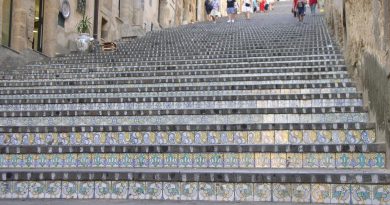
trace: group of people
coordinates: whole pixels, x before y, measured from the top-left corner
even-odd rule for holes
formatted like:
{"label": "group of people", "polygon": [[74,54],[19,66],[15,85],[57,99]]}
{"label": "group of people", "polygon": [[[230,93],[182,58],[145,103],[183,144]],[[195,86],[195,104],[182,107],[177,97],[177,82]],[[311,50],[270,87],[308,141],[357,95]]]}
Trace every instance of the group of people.
{"label": "group of people", "polygon": [[[246,14],[246,19],[250,19],[250,14],[254,12],[268,12],[268,11],[273,9],[274,4],[275,0],[243,0],[242,3],[241,7],[241,11]],[[219,0],[205,0],[205,7],[209,22],[210,21],[216,22],[217,19],[220,15],[220,5]],[[227,9],[228,19],[229,17],[228,23],[234,23],[237,14],[240,7],[240,6],[236,0],[226,0],[227,2]]]}
{"label": "group of people", "polygon": [[[306,11],[307,0],[295,0],[293,1],[293,5],[292,12],[293,12],[295,17],[297,17],[299,22],[303,22]],[[318,2],[318,0],[309,0],[309,5],[311,10],[311,14],[314,15],[316,14],[316,10],[319,5]]]}

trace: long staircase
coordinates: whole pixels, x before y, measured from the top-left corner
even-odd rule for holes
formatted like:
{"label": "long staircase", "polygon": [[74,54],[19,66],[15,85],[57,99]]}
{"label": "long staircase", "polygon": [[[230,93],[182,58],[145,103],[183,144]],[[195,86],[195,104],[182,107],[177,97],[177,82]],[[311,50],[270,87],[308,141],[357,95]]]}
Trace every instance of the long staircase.
{"label": "long staircase", "polygon": [[385,169],[385,144],[376,139],[375,126],[370,120],[360,92],[356,89],[349,76],[340,50],[330,36],[322,16],[307,16],[304,24],[300,24],[287,13],[290,7],[280,3],[278,9],[269,16],[257,15],[251,21],[239,20],[232,25],[220,20],[217,24],[201,23],[150,33],[136,40],[118,42],[118,51],[68,55],[54,58],[47,62],[38,62],[11,73],[0,74],[0,199],[113,199],[146,200],[232,201],[239,202],[251,201],[305,203],[365,204],[390,204],[390,172]]}

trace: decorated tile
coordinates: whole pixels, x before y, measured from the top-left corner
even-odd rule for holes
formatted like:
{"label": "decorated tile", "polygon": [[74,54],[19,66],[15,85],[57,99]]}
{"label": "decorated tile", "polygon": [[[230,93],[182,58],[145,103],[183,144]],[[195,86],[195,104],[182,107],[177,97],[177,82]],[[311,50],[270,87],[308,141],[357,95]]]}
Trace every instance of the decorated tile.
{"label": "decorated tile", "polygon": [[141,132],[142,138],[142,144],[148,145],[155,144],[156,140],[156,137],[154,132],[143,132],[142,134]]}
{"label": "decorated tile", "polygon": [[[23,162],[22,166],[25,166],[29,168],[34,168],[37,164],[37,154],[30,154],[26,155],[20,155],[19,157],[22,157],[24,164]],[[19,163],[20,163],[18,157],[16,155],[7,155],[7,156],[8,159],[5,160],[9,160],[9,164],[10,168],[14,168],[16,166],[20,166]]]}
{"label": "decorated tile", "polygon": [[61,156],[63,163],[63,167],[71,168],[75,168],[77,165],[77,155],[71,154],[62,154]]}
{"label": "decorated tile", "polygon": [[149,166],[149,162],[148,159],[149,157],[147,153],[135,153],[134,156],[134,167],[137,168],[145,168]]}
{"label": "decorated tile", "polygon": [[105,167],[114,167],[118,165],[118,163],[119,157],[123,155],[124,154],[109,153],[107,159],[107,166]]}
{"label": "decorated tile", "polygon": [[374,130],[364,130],[362,131],[361,132],[361,142],[365,144],[370,144],[375,142],[376,140],[376,135]]}
{"label": "decorated tile", "polygon": [[[10,155],[11,164],[10,168],[19,168],[24,167],[26,162],[23,158],[26,158],[26,155],[15,154],[11,154],[13,155]],[[37,167],[38,165],[38,156],[36,153],[35,155],[30,155],[35,157],[36,158],[32,157],[32,163],[31,167]]]}
{"label": "decorated tile", "polygon": [[353,168],[352,164],[351,161],[352,163],[353,154],[351,153],[336,153],[336,168]]}
{"label": "decorated tile", "polygon": [[221,144],[233,144],[234,142],[233,136],[233,132],[219,132],[220,145]]}
{"label": "decorated tile", "polygon": [[163,154],[157,153],[150,153],[149,156],[149,167],[163,167],[164,165],[164,161]]}
{"label": "decorated tile", "polygon": [[77,182],[63,181],[62,184],[62,194],[61,194],[63,199],[77,199],[78,189],[78,184]]}
{"label": "decorated tile", "polygon": [[319,153],[303,153],[303,168],[318,168],[320,164]]}
{"label": "decorated tile", "polygon": [[[12,158],[14,158],[13,155],[10,155],[8,154],[3,156],[5,156],[5,160],[4,164],[5,163],[4,167],[9,168],[7,167],[11,168],[15,167],[17,162],[18,161]],[[25,161],[25,165],[25,166],[29,166],[30,165],[26,164],[27,163],[29,162]]]}
{"label": "decorated tile", "polygon": [[69,145],[79,145],[81,141],[81,134],[79,133],[70,133],[68,134],[69,138]]}
{"label": "decorated tile", "polygon": [[207,144],[220,144],[221,141],[220,136],[217,132],[207,132]]}
{"label": "decorated tile", "polygon": [[208,159],[206,154],[200,153],[195,153],[193,154],[194,158],[193,156],[194,161],[194,165],[193,163],[194,168],[207,168],[208,166]]}
{"label": "decorated tile", "polygon": [[111,199],[127,199],[128,193],[128,182],[124,181],[112,181],[111,184]]}
{"label": "decorated tile", "polygon": [[390,185],[373,185],[373,204],[378,205],[376,204],[385,205],[390,204]]}
{"label": "decorated tile", "polygon": [[80,139],[80,144],[83,145],[91,145],[93,142],[93,136],[89,135],[89,133],[85,132],[83,133],[77,133],[78,136],[79,134],[81,138]]}
{"label": "decorated tile", "polygon": [[114,134],[116,137],[117,135],[118,143],[118,144],[122,145],[129,144],[130,140],[130,134],[128,133],[123,132],[119,132]]}
{"label": "decorated tile", "polygon": [[351,188],[352,204],[372,204],[372,197],[373,193],[372,190],[372,186],[370,185],[353,184],[352,183]]}
{"label": "decorated tile", "polygon": [[206,144],[208,143],[207,134],[206,132],[201,132],[201,131],[199,132],[195,132],[194,136],[194,140],[195,144]]}
{"label": "decorated tile", "polygon": [[95,193],[95,199],[110,199],[111,197],[111,182],[109,181],[96,181],[95,184],[95,189],[94,187]]}
{"label": "decorated tile", "polygon": [[78,184],[78,199],[93,199],[94,195],[94,190],[95,186],[93,181],[79,181]]}
{"label": "decorated tile", "polygon": [[173,168],[178,167],[179,155],[176,153],[166,153],[163,155],[164,159],[164,167]]}
{"label": "decorated tile", "polygon": [[104,144],[107,145],[114,145],[118,144],[118,138],[116,137],[119,137],[111,132],[105,132],[107,133],[103,133],[105,134],[101,136],[104,136]]}
{"label": "decorated tile", "polygon": [[271,168],[286,168],[287,154],[285,153],[271,153]]}
{"label": "decorated tile", "polygon": [[311,195],[312,203],[331,203],[331,185],[329,184],[312,184],[311,189]]}
{"label": "decorated tile", "polygon": [[[30,137],[29,133],[25,133],[21,135],[22,139],[21,140],[21,144],[24,145],[32,145],[33,137],[33,136]],[[0,144],[1,145],[5,144],[4,143],[4,139],[5,138],[1,139]],[[0,135],[0,136],[4,136],[2,135]],[[18,141],[20,141],[19,139]]]}
{"label": "decorated tile", "polygon": [[332,131],[332,143],[337,144],[342,144],[346,143],[346,135],[344,131],[337,130],[333,130],[335,131]]}
{"label": "decorated tile", "polygon": [[181,200],[193,201],[198,199],[198,183],[196,182],[181,182],[180,184],[180,188]]}
{"label": "decorated tile", "polygon": [[254,168],[255,161],[254,158],[254,153],[240,153],[239,155],[240,161],[239,159],[239,164],[240,168]]}
{"label": "decorated tile", "polygon": [[369,167],[381,168],[385,168],[385,154],[383,153],[369,153],[365,155],[368,156],[368,162],[367,162]]}
{"label": "decorated tile", "polygon": [[142,142],[143,135],[142,137],[141,133],[137,132],[131,132],[129,135],[129,143],[132,145],[140,145]]}
{"label": "decorated tile", "polygon": [[193,154],[191,153],[180,153],[179,156],[179,164],[178,162],[179,167],[184,168],[192,168],[193,166]]}
{"label": "decorated tile", "polygon": [[272,200],[272,185],[268,183],[258,183],[260,184],[255,183],[254,186],[254,201],[271,202]]}
{"label": "decorated tile", "polygon": [[247,136],[247,132],[233,132],[233,136],[234,144],[247,144],[248,139]]}
{"label": "decorated tile", "polygon": [[292,130],[287,134],[289,134],[288,137],[288,142],[291,144],[301,144],[303,140],[303,132],[299,130]]}
{"label": "decorated tile", "polygon": [[208,153],[207,155],[208,163],[208,167],[213,168],[222,168],[223,166],[223,154],[221,153]]}
{"label": "decorated tile", "polygon": [[3,154],[0,154],[0,168],[8,168],[7,156],[6,158],[7,155]]}
{"label": "decorated tile", "polygon": [[180,133],[181,139],[181,144],[189,145],[194,143],[194,132],[182,132]]}
{"label": "decorated tile", "polygon": [[145,183],[146,187],[146,192],[145,199],[160,200],[164,198],[162,198],[163,188],[163,183],[161,182],[147,182]]}
{"label": "decorated tile", "polygon": [[[35,145],[43,145],[45,143],[44,139],[44,135],[40,133],[37,133],[33,134],[33,139],[32,144]],[[12,143],[13,138],[14,135],[11,135],[11,142],[12,144],[11,145],[15,144],[14,143],[13,141]],[[19,139],[18,141],[17,139],[18,143],[16,144],[19,144]]]}
{"label": "decorated tile", "polygon": [[261,144],[275,144],[275,132],[273,131],[261,131]]}
{"label": "decorated tile", "polygon": [[303,133],[303,143],[306,144],[315,144],[317,141],[317,134],[315,130],[304,130]]}
{"label": "decorated tile", "polygon": [[46,189],[45,198],[50,199],[60,199],[61,197],[62,182],[60,181],[47,181],[46,184]]}
{"label": "decorated tile", "polygon": [[302,164],[303,159],[302,158],[302,154],[300,153],[287,153],[286,167],[289,168],[302,168],[303,166],[303,162]]}
{"label": "decorated tile", "polygon": [[45,135],[45,140],[44,140],[46,145],[57,145],[58,143],[58,134],[56,133],[48,133],[46,134]]}
{"label": "decorated tile", "polygon": [[78,157],[77,159],[78,163],[77,167],[82,168],[91,167],[92,165],[92,158],[91,154],[83,153],[77,155]]}
{"label": "decorated tile", "polygon": [[12,192],[13,192],[12,188],[15,182],[11,181],[0,181],[0,199],[12,198]]}
{"label": "decorated tile", "polygon": [[168,133],[164,132],[157,132],[155,135],[155,143],[158,144],[167,144],[168,142]]}
{"label": "decorated tile", "polygon": [[289,131],[283,130],[285,131],[275,131],[275,144],[288,144],[289,142]]}
{"label": "decorated tile", "polygon": [[235,184],[235,192],[234,197],[235,195],[235,201],[239,202],[240,201],[253,201],[253,196],[254,192],[253,183],[239,183]]}
{"label": "decorated tile", "polygon": [[168,135],[168,139],[167,143],[171,145],[177,144],[181,144],[181,136],[179,132],[169,132]]}
{"label": "decorated tile", "polygon": [[269,153],[255,153],[255,167],[258,168],[270,168],[271,166],[271,154]]}
{"label": "decorated tile", "polygon": [[261,135],[262,134],[258,131],[250,131],[248,132],[247,133],[248,144],[250,145],[257,145],[262,144]]}
{"label": "decorated tile", "polygon": [[146,199],[147,191],[146,183],[145,182],[141,182],[131,181],[129,183],[129,199],[136,199],[134,200]]}
{"label": "decorated tile", "polygon": [[311,189],[310,184],[291,184],[292,190],[292,202],[298,203],[297,202],[303,203],[301,202],[309,203],[310,201],[310,191]]}
{"label": "decorated tile", "polygon": [[319,130],[321,131],[317,131],[317,138],[316,143],[321,144],[328,144],[332,142],[332,131],[324,130]]}
{"label": "decorated tile", "polygon": [[199,200],[204,201],[215,201],[216,199],[216,187],[215,183],[213,183],[199,182]]}
{"label": "decorated tile", "polygon": [[59,133],[58,135],[57,144],[61,146],[62,145],[69,145],[70,143],[70,141],[68,135],[64,133]]}
{"label": "decorated tile", "polygon": [[239,155],[236,153],[225,153],[223,154],[224,156],[224,168],[238,168],[239,166]]}
{"label": "decorated tile", "polygon": [[234,201],[234,194],[235,190],[234,183],[217,183],[216,186],[216,193],[217,191],[216,197],[217,201]]}
{"label": "decorated tile", "polygon": [[41,199],[45,197],[46,187],[46,182],[44,181],[32,181],[28,183],[30,184],[29,191],[29,195],[28,197],[32,199]]}
{"label": "decorated tile", "polygon": [[291,202],[292,198],[292,195],[291,184],[280,184],[276,183],[272,185],[273,193],[273,202]]}
{"label": "decorated tile", "polygon": [[319,167],[322,168],[335,168],[336,166],[335,161],[336,163],[335,157],[336,159],[336,155],[333,153],[321,153],[317,156],[319,156]]}
{"label": "decorated tile", "polygon": [[332,184],[332,199],[331,203],[344,204],[349,204],[351,198],[350,191],[350,185],[346,184]]}
{"label": "decorated tile", "polygon": [[346,139],[347,143],[352,144],[356,144],[361,143],[361,132],[358,130],[350,130],[346,132]]}
{"label": "decorated tile", "polygon": [[163,199],[166,200],[180,200],[181,193],[180,192],[180,183],[178,182],[164,182],[163,185]]}
{"label": "decorated tile", "polygon": [[12,198],[22,199],[26,199],[28,197],[29,191],[29,182],[25,181],[17,181],[15,182],[14,182]]}

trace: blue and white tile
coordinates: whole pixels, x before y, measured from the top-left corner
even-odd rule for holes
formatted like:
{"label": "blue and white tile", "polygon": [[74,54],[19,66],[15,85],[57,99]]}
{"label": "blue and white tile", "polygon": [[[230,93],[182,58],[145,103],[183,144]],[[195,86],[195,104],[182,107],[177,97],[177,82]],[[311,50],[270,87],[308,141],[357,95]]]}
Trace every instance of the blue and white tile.
{"label": "blue and white tile", "polygon": [[217,183],[216,186],[216,197],[217,201],[234,201],[235,185],[234,183]]}
{"label": "blue and white tile", "polygon": [[204,201],[215,201],[216,199],[216,187],[215,183],[213,183],[199,182],[199,200]]}
{"label": "blue and white tile", "polygon": [[163,183],[161,182],[147,182],[145,183],[146,189],[145,199],[159,200],[163,199]]}
{"label": "blue and white tile", "polygon": [[109,181],[96,181],[95,184],[95,189],[94,187],[95,195],[95,199],[110,199],[111,197],[111,182]]}
{"label": "blue and white tile", "polygon": [[181,199],[181,195],[180,191],[181,191],[180,187],[180,183],[178,182],[164,182],[163,185],[163,199],[166,200],[179,200]]}
{"label": "blue and white tile", "polygon": [[131,181],[129,183],[129,199],[139,200],[146,199],[147,191],[146,183],[145,182],[141,182]]}
{"label": "blue and white tile", "polygon": [[68,181],[64,181],[62,182],[61,197],[64,199],[77,199],[78,189],[78,183],[76,182]]}
{"label": "blue and white tile", "polygon": [[124,181],[112,181],[111,184],[111,199],[127,199],[128,196],[129,186],[128,182]]}
{"label": "blue and white tile", "polygon": [[254,186],[254,201],[271,202],[272,200],[272,184],[268,183],[255,183]]}
{"label": "blue and white tile", "polygon": [[235,201],[239,202],[240,201],[253,201],[254,188],[254,184],[252,183],[239,183],[235,184],[235,192],[234,197],[235,195]]}
{"label": "blue and white tile", "polygon": [[198,183],[196,182],[181,182],[180,184],[180,188],[181,200],[192,201],[197,200],[198,198]]}

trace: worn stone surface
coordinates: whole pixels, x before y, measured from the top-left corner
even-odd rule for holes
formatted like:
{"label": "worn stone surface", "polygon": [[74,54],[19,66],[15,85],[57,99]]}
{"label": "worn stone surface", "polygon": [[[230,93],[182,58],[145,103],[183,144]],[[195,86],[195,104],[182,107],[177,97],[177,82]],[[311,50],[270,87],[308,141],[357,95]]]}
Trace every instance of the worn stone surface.
{"label": "worn stone surface", "polygon": [[390,32],[389,25],[390,19],[389,14],[390,6],[387,0],[368,1],[338,0],[327,0],[326,5],[327,19],[330,27],[337,39],[344,48],[344,54],[349,65],[349,69],[361,88],[365,95],[367,104],[370,108],[372,119],[377,120],[378,138],[387,141],[388,145],[390,144],[390,133],[389,129],[390,113],[390,58],[389,54],[390,44],[389,38]]}
{"label": "worn stone surface", "polygon": [[41,61],[47,59],[45,58],[48,58],[41,54],[30,49],[22,52],[21,53],[11,50],[8,48],[1,46],[0,47],[0,70],[11,70],[24,65],[31,62],[36,61]]}

